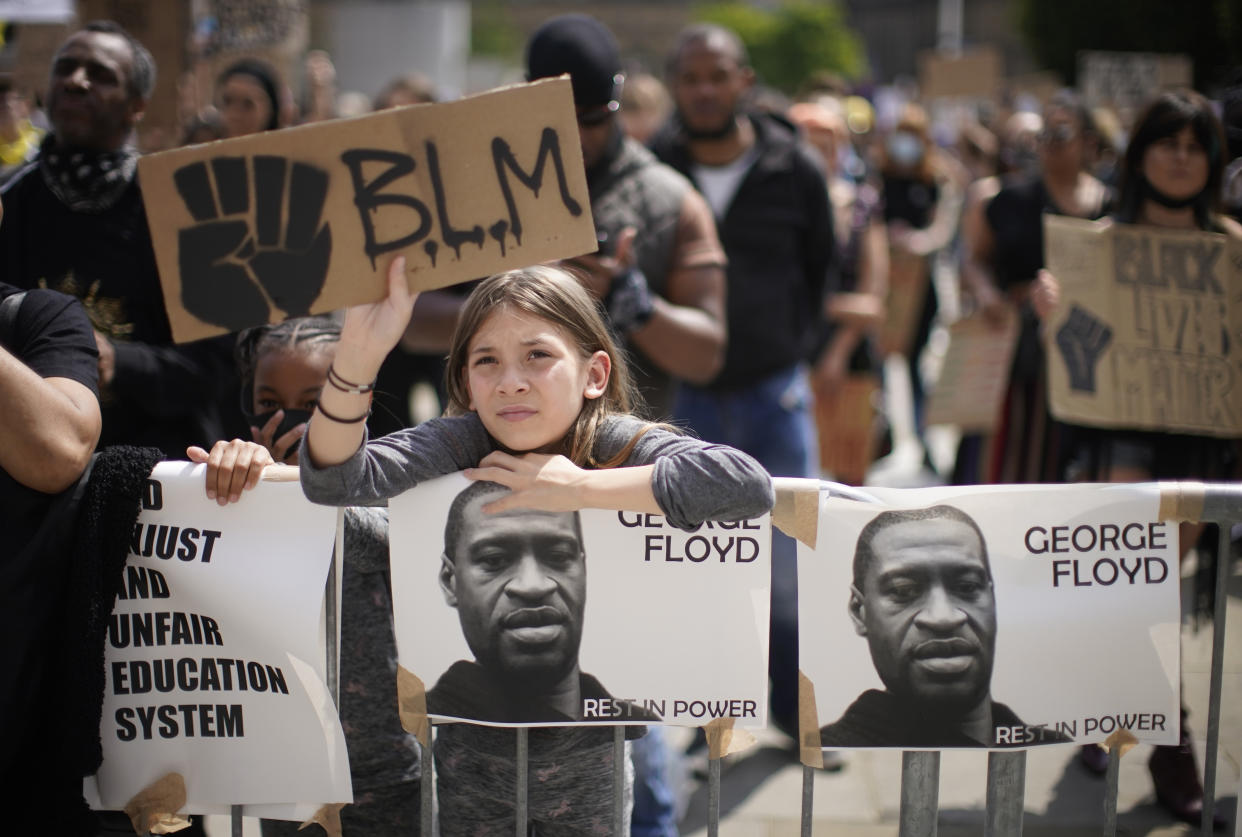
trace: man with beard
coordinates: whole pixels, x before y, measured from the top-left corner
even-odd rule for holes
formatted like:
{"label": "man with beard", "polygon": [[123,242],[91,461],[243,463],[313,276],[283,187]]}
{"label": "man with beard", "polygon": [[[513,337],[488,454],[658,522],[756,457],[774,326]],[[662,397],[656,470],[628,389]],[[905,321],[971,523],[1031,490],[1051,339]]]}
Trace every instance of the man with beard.
{"label": "man with beard", "polygon": [[592,211],[600,241],[599,253],[574,260],[574,265],[586,273],[588,285],[603,301],[611,326],[635,358],[635,377],[649,417],[658,418],[670,415],[674,380],[704,385],[720,371],[725,345],[725,258],[708,205],[685,178],[656,160],[642,145],[626,137],[618,117],[624,76],[617,44],[611,32],[599,21],[583,14],[569,14],[547,20],[532,36],[527,47],[528,79],[570,74]]}
{"label": "man with beard", "polygon": [[[667,74],[676,109],[674,118],[651,144],[657,157],[688,177],[704,195],[714,214],[727,258],[727,347],[722,371],[705,384],[695,380],[679,388],[672,416],[706,441],[731,445],[755,457],[773,476],[818,477],[815,434],[805,360],[811,349],[813,327],[823,318],[825,286],[834,240],[825,174],[814,152],[801,142],[792,124],[777,115],[748,111],[743,105],[754,80],[744,45],[735,33],[717,25],[697,24],[682,31],[668,60]],[[771,712],[776,725],[792,735],[797,728],[797,597],[795,544],[782,533],[774,533],[770,656]]]}
{"label": "man with beard", "polygon": [[463,634],[476,661],[458,661],[449,668],[427,694],[428,714],[502,723],[574,722],[583,720],[583,699],[605,700],[618,713],[597,720],[601,723],[659,719],[639,706],[614,699],[593,676],[580,672],[578,658],[584,616],[586,573],[580,518],[576,512],[544,512],[527,510],[488,514],[481,509],[490,499],[509,490],[495,483],[480,482],[471,484],[456,497],[449,510],[439,582],[447,603],[458,611]]}
{"label": "man with beard", "polygon": [[20,170],[4,188],[5,218],[0,227],[0,274],[6,282],[27,289],[45,286],[81,299],[92,324],[99,354],[98,375],[103,424],[99,445],[130,444],[156,447],[173,457],[182,457],[189,444],[204,445],[245,431],[235,405],[237,385],[231,358],[232,338],[224,337],[173,347],[139,183],[134,133],[154,89],[155,67],[150,53],[123,28],[109,21],[96,21],[69,37],[54,55],[45,102],[52,129],[42,143],[38,159]]}
{"label": "man with beard", "polygon": [[990,693],[996,634],[995,596],[984,537],[973,519],[955,507],[942,505],[925,509],[883,512],[867,524],[859,535],[854,558],[849,613],[859,635],[867,638],[873,663],[886,690],[868,690],[852,703],[839,720],[820,729],[822,747],[881,747],[932,748],[997,746],[997,729],[1019,727],[1036,738],[1013,743],[1047,743],[1066,739],[1054,730],[1027,726],[1006,706],[993,700]]}

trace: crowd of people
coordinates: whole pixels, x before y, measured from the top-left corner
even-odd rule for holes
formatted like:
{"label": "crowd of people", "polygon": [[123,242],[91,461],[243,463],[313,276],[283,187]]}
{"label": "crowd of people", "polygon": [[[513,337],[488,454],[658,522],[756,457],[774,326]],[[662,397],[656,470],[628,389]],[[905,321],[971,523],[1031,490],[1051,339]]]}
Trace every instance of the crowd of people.
{"label": "crowd of people", "polygon": [[[183,345],[173,344],[138,180],[135,133],[153,90],[156,68],[145,46],[112,22],[89,23],[57,49],[38,113],[6,85],[0,117],[0,483],[9,545],[0,566],[6,681],[0,692],[0,779],[36,829],[47,810],[65,811],[66,835],[128,832],[124,815],[86,811],[79,783],[99,765],[98,741],[65,741],[69,758],[42,736],[65,706],[49,697],[59,682],[48,661],[83,639],[53,618],[92,559],[65,546],[65,525],[90,511],[79,485],[104,485],[135,514],[142,466],[167,457],[206,463],[208,497],[238,503],[268,463],[298,464],[310,500],[347,507],[342,646],[342,703],[356,802],[342,813],[345,834],[417,834],[419,749],[398,723],[384,501],[425,478],[457,471],[508,490],[489,511],[518,507],[557,513],[589,507],[651,511],[682,527],[756,516],[772,508],[771,477],[852,478],[823,471],[818,453],[834,429],[816,422],[815,404],[839,397],[849,378],[881,379],[886,352],[905,355],[920,440],[927,380],[920,358],[946,311],[964,311],[1001,327],[1017,320],[1017,347],[995,432],[965,436],[942,480],[960,483],[1236,479],[1237,441],[1165,432],[1073,427],[1050,417],[1042,324],[1058,309],[1062,285],[1045,268],[1043,217],[1052,214],[1242,237],[1242,129],[1242,88],[1229,94],[1220,119],[1210,101],[1189,89],[1160,93],[1119,136],[1071,90],[1050,97],[1039,112],[1007,104],[955,125],[950,143],[928,102],[906,101],[886,115],[834,77],[812,78],[794,101],[760,89],[741,38],[721,25],[693,24],[677,35],[661,80],[627,64],[614,37],[599,20],[573,13],[545,21],[525,45],[529,80],[569,73],[599,252],[411,296],[399,256],[389,264],[387,298],[333,315],[301,319]],[[550,728],[531,735],[532,779],[529,814],[538,834],[611,833],[611,731]],[[336,89],[328,55],[311,54],[303,113],[295,114],[278,71],[258,59],[240,59],[217,78],[215,103],[186,121],[185,143],[230,138],[365,110]],[[509,833],[513,816],[512,730],[446,724],[435,741],[441,834]],[[797,569],[794,541],[774,531],[769,675],[773,726],[798,739]],[[676,835],[677,810],[667,744],[657,726],[627,734],[629,829],[633,835]],[[1150,764],[1156,797],[1176,817],[1196,823],[1203,797],[1184,722],[1182,747],[1157,747]],[[577,695],[586,678],[574,666],[517,657],[511,683],[544,674]],[[375,97],[374,109],[436,100],[432,81],[401,75]],[[409,392],[419,383],[435,388],[445,415],[416,424]],[[908,333],[895,342],[879,338],[889,309],[910,309]],[[445,563],[443,585],[461,584],[466,556]],[[1098,748],[1082,748],[1081,763],[1096,774],[1107,764]],[[92,593],[106,614],[115,591],[105,577]],[[947,263],[961,279],[957,290],[930,279]],[[1184,524],[1181,549],[1189,555],[1204,533]],[[98,721],[100,695],[88,696],[82,712]],[[292,833],[293,825],[265,821],[264,834]],[[898,270],[922,282],[889,285]],[[95,513],[100,533],[116,521]]]}

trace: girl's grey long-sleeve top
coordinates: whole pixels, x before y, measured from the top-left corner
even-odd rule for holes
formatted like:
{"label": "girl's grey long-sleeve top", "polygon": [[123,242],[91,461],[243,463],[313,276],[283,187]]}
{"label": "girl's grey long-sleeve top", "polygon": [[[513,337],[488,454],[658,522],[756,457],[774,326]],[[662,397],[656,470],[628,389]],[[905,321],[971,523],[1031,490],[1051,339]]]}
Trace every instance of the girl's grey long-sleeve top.
{"label": "girl's grey long-sleeve top", "polygon": [[[497,447],[475,412],[460,416],[440,418],[362,444],[348,460],[333,466],[315,467],[308,456],[301,457],[300,477],[305,494],[312,502],[329,505],[379,505],[425,480],[473,467]],[[655,499],[670,524],[687,531],[709,520],[748,520],[771,510],[775,498],[770,476],[753,458],[731,447],[707,443],[654,425],[643,434],[622,465],[626,466],[655,465],[652,486]],[[605,420],[594,453],[597,461],[609,461],[647,424],[631,416],[612,416]]]}

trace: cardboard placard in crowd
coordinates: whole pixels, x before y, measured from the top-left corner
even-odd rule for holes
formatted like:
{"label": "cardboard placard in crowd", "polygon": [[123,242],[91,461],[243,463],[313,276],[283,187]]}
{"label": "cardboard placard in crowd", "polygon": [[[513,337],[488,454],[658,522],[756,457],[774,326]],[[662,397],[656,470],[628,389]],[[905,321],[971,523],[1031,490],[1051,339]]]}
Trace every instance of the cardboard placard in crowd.
{"label": "cardboard placard in crowd", "polygon": [[937,380],[929,395],[926,413],[926,425],[948,424],[957,426],[964,432],[990,433],[998,424],[1008,381],[1018,334],[1017,313],[1011,310],[1002,326],[995,326],[980,315],[958,320],[949,326],[949,342]]}
{"label": "cardboard placard in crowd", "polygon": [[[768,621],[770,602],[770,519],[707,523],[690,533],[675,528],[661,515],[613,511],[485,513],[480,508],[499,496],[474,493],[496,487],[453,474],[425,482],[390,500],[390,547],[402,722],[410,732],[425,731],[428,718],[498,726],[629,725],[660,724],[702,727],[714,721],[752,729],[766,724]],[[554,685],[572,684],[571,707],[557,701]]]}
{"label": "cardboard placard in crowd", "polygon": [[1061,304],[1045,324],[1051,411],[1056,418],[1075,424],[1229,437],[1242,436],[1242,310],[1234,291],[1242,285],[1242,243],[1220,234],[1160,230],[1156,228],[1045,216],[1046,262],[1061,287]]}
{"label": "cardboard placard in crowd", "polygon": [[1190,87],[1193,82],[1193,63],[1189,55],[1136,52],[1102,51],[1080,51],[1078,55],[1078,77],[1083,96],[1089,108],[1108,105],[1118,109],[1134,112],[1163,90],[1175,87]]}
{"label": "cardboard placard in crowd", "polygon": [[1178,523],[1166,514],[1157,484],[1102,486],[1062,485],[941,487],[924,489],[866,488],[874,503],[820,494],[820,529],[833,535],[798,547],[800,668],[804,674],[800,735],[805,762],[820,749],[869,749],[1021,748],[1051,744],[1136,740],[1154,744],[1175,744],[1179,730],[1180,575],[1178,569]]}
{"label": "cardboard placard in crowd", "polygon": [[406,255],[408,284],[415,291],[438,288],[508,269],[594,251],[596,242],[568,76],[507,88],[449,103],[415,106],[200,145],[143,157],[138,168],[174,341],[182,342],[380,299],[384,295],[386,267],[398,253]]}
{"label": "cardboard placard in crowd", "polygon": [[816,398],[815,407],[821,469],[835,480],[853,485],[861,485],[871,464],[875,459],[880,440],[877,403],[881,393],[881,386],[877,374],[849,374],[836,391],[828,398]]}
{"label": "cardboard placard in crowd", "polygon": [[890,248],[890,265],[888,289],[885,305],[885,319],[880,328],[878,342],[883,355],[895,354],[908,355],[911,350],[927,295],[930,291],[930,265],[927,257],[912,254],[897,248]]}
{"label": "cardboard placard in crowd", "polygon": [[919,96],[925,101],[937,98],[959,97],[989,99],[997,93],[1003,79],[1003,62],[999,50],[991,46],[979,46],[954,55],[944,54],[933,51],[922,52],[919,56]]}
{"label": "cardboard placard in crowd", "polygon": [[181,813],[227,813],[232,805],[244,805],[246,815],[305,820],[323,804],[352,801],[348,759],[341,725],[325,679],[320,617],[335,528],[336,509],[310,504],[296,482],[263,481],[239,502],[222,507],[205,496],[205,465],[165,461],[152,471],[132,538],[123,586],[110,619],[105,648],[106,683],[101,728],[103,764],[86,789],[94,808],[120,811],[137,793],[171,772],[185,778],[187,802]]}

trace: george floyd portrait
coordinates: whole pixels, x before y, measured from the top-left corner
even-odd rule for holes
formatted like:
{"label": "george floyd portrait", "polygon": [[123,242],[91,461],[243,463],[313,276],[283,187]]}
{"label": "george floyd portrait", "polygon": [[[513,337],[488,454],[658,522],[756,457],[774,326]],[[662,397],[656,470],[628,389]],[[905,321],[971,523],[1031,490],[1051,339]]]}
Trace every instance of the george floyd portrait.
{"label": "george floyd portrait", "polygon": [[[427,693],[428,714],[505,724],[514,723],[616,722],[618,715],[628,721],[659,720],[659,716],[640,706],[614,698],[595,677],[580,670],[579,655],[585,615],[587,561],[579,512],[522,511],[489,513],[483,507],[509,489],[494,483],[476,482],[458,494],[449,508],[437,581],[445,603],[456,610],[463,636],[474,660],[456,660]],[[611,707],[606,717],[584,718],[584,705]]]}
{"label": "george floyd portrait", "polygon": [[[853,701],[839,718],[819,729],[822,747],[990,747],[1000,742],[1025,744],[998,730],[1029,729],[1008,706],[992,698],[991,688],[998,624],[994,583],[985,537],[974,519],[953,505],[937,505],[925,509],[883,511],[862,528],[855,547],[847,608],[855,632],[866,641],[871,660],[884,689],[867,689]],[[1039,744],[1064,739],[1054,731],[1038,728]]]}

